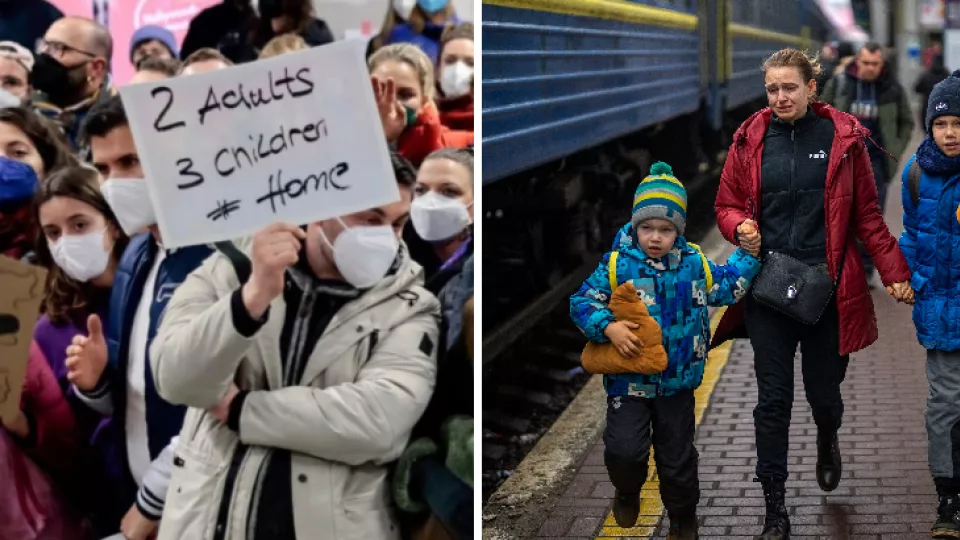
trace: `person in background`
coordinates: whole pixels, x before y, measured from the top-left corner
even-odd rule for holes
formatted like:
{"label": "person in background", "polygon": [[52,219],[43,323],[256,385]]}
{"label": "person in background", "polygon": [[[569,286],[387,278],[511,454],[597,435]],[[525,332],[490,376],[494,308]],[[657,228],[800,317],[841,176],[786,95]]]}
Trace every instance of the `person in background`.
{"label": "person in background", "polygon": [[63,136],[50,122],[24,107],[0,108],[0,254],[16,259],[32,259],[32,253],[38,233],[32,200],[39,184],[49,173],[63,166],[77,164]]}
{"label": "person in background", "polygon": [[257,17],[250,0],[223,0],[221,3],[208,7],[196,15],[191,21],[180,50],[180,57],[183,61],[200,49],[209,48],[220,50],[246,42],[249,30]]}
{"label": "person in background", "polygon": [[456,25],[460,22],[456,15],[452,0],[417,0],[406,21],[402,22],[395,20],[396,7],[389,13],[379,36],[374,44],[374,53],[381,47],[393,44],[409,43],[415,45],[423,51],[434,65],[438,63],[440,43],[443,31],[449,25]]}
{"label": "person in background", "polygon": [[128,84],[135,84],[145,82],[153,82],[159,80],[176,77],[181,68],[181,64],[176,58],[165,58],[149,56],[142,59],[137,65],[137,71],[131,78]]}
{"label": "person in background", "polygon": [[57,121],[64,130],[71,145],[77,152],[81,161],[86,161],[89,149],[79,143],[79,133],[83,120],[91,107],[99,101],[109,98],[114,92],[109,82],[109,60],[112,54],[112,39],[107,28],[92,20],[79,17],[66,17],[55,22],[40,41],[31,77],[32,84],[37,92],[32,101],[35,108],[44,115]]}
{"label": "person in background", "polygon": [[28,49],[32,50],[35,46],[38,39],[42,37],[52,24],[64,16],[62,12],[50,2],[46,0],[0,0],[0,39],[11,40]]}
{"label": "person in background", "polygon": [[385,16],[380,32],[368,41],[365,57],[368,58],[375,52],[385,45],[387,39],[395,27],[406,23],[416,5],[416,0],[390,0],[390,6]]}
{"label": "person in background", "polygon": [[269,41],[282,34],[291,33],[298,35],[311,47],[319,46],[336,41],[326,22],[315,17],[314,4],[311,0],[258,0],[259,21],[253,30],[250,43],[257,56]]}
{"label": "person in background", "polygon": [[433,65],[425,54],[411,43],[384,46],[368,59],[368,66],[373,80],[375,96],[388,143],[395,144],[399,152],[415,166],[419,166],[429,154],[442,148],[463,148],[473,143],[473,132],[452,130],[442,125],[435,101],[436,93]]}
{"label": "person in background", "polygon": [[473,257],[471,224],[473,219],[473,154],[467,150],[441,149],[427,157],[418,172],[414,201],[411,206],[411,220],[416,233],[422,238],[429,240],[443,264],[439,272],[427,281],[426,288],[437,295],[442,309],[441,330],[442,346],[438,355],[438,373],[436,389],[425,412],[414,428],[412,442],[401,458],[394,479],[394,495],[399,508],[408,514],[407,528],[433,527],[432,521],[423,522],[428,506],[443,525],[465,539],[472,529],[472,450],[473,371],[464,336],[463,308],[473,293]]}
{"label": "person in background", "polygon": [[60,483],[76,506],[92,517],[97,530],[105,535],[111,532],[106,519],[109,511],[98,506],[109,498],[104,479],[109,474],[98,465],[102,463],[89,444],[97,444],[110,425],[101,425],[103,417],[82,404],[72,391],[67,377],[66,350],[76,335],[87,335],[87,319],[92,313],[107,321],[109,297],[117,265],[129,240],[100,192],[99,175],[94,169],[83,166],[61,167],[42,183],[35,199],[37,221],[41,229],[37,249],[38,262],[49,269],[43,306],[44,313],[36,325],[30,362],[44,365],[42,371],[50,370],[50,376],[43,376],[49,387],[35,397],[35,403],[54,407],[61,418],[57,426],[37,426],[37,434],[53,441],[42,451],[59,473]]}
{"label": "person in background", "polygon": [[178,58],[178,53],[176,39],[171,31],[161,26],[153,25],[147,25],[136,30],[130,42],[130,61],[136,67],[145,57],[170,58]]}
{"label": "person in background", "polygon": [[196,51],[184,60],[180,65],[179,72],[179,76],[188,76],[196,74],[225,69],[234,65],[232,61],[215,49],[204,48]]}
{"label": "person in background", "polygon": [[157,394],[150,368],[150,347],[167,304],[176,289],[213,251],[202,245],[170,250],[164,248],[137,149],[122,101],[116,96],[94,107],[84,126],[84,137],[91,147],[93,164],[102,176],[101,192],[130,241],[116,269],[106,324],[95,313],[87,319],[87,336],[76,336],[67,351],[68,376],[79,398],[93,409],[111,418],[113,425],[111,447],[117,456],[119,477],[110,479],[114,522],[129,540],[143,540],[155,534],[162,514],[172,467],[174,439],[182,425],[185,408],[167,402]]}
{"label": "person in background", "polygon": [[919,77],[914,87],[914,91],[919,95],[921,101],[919,109],[920,126],[926,125],[927,110],[929,98],[934,87],[940,82],[946,79],[950,74],[944,64],[944,59],[942,54],[938,54],[933,57],[930,68]]}
{"label": "person in background", "polygon": [[287,33],[275,37],[268,42],[263,48],[259,55],[259,59],[266,59],[288,53],[310,48],[306,41],[299,35],[292,33]]}
{"label": "person in background", "polygon": [[933,38],[929,46],[923,50],[922,57],[924,68],[928,70],[932,69],[934,65],[933,61],[936,56],[943,54],[942,42],[940,38]]}
{"label": "person in background", "polygon": [[826,43],[822,46],[820,56],[821,70],[817,77],[817,90],[822,92],[840,61],[838,49],[835,42]]}
{"label": "person in background", "polygon": [[[897,160],[902,155],[913,132],[915,124],[907,93],[895,78],[891,70],[887,68],[883,52],[878,43],[867,43],[860,50],[855,60],[842,72],[831,78],[820,97],[821,101],[832,105],[839,111],[852,114],[870,132],[867,145],[881,212],[885,209],[887,190],[893,175],[897,170]],[[880,278],[873,261],[861,243],[861,253],[871,288],[880,286]]]}
{"label": "person in background", "polygon": [[[929,467],[939,499],[938,516],[932,529],[932,538],[960,538],[960,434],[960,325],[960,305],[956,304],[957,287],[960,282],[960,252],[957,248],[957,210],[960,205],[960,76],[959,69],[931,90],[925,121],[926,136],[913,157],[907,163],[902,174],[903,231],[899,243],[911,270],[911,282],[915,284],[917,291],[913,314],[918,340],[926,351],[926,371],[929,387],[925,414]],[[910,179],[912,167],[920,167],[919,181],[913,184]]]}
{"label": "person in background", "polygon": [[26,103],[29,99],[31,90],[30,81],[30,76],[34,63],[33,54],[27,49],[12,41],[0,41],[0,89],[4,90],[19,99],[19,103]]}
{"label": "person in background", "polygon": [[442,124],[452,129],[472,132],[474,128],[473,92],[474,70],[474,42],[473,37],[474,29],[472,23],[462,23],[447,28],[441,39],[437,69],[440,94],[438,104]]}

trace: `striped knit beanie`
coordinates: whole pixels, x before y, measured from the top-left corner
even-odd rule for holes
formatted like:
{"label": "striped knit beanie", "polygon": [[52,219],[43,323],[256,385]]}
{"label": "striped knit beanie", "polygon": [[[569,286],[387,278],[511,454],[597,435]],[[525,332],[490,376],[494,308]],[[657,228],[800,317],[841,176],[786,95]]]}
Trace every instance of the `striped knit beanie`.
{"label": "striped knit beanie", "polygon": [[682,183],[673,176],[672,168],[664,162],[657,162],[652,165],[649,175],[641,182],[636,191],[632,212],[632,224],[635,229],[643,221],[649,219],[662,219],[672,222],[676,227],[680,236],[684,234],[686,219],[687,195]]}

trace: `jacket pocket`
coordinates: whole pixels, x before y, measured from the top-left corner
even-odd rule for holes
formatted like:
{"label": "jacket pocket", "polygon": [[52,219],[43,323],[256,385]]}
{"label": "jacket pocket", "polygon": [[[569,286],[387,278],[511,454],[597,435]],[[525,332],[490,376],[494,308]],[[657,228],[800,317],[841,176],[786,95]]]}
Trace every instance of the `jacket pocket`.
{"label": "jacket pocket", "polygon": [[338,520],[343,521],[337,528],[339,538],[346,540],[391,540],[399,538],[399,529],[392,514],[386,506],[381,496],[374,496],[345,499],[342,504],[342,509],[338,514]]}
{"label": "jacket pocket", "polygon": [[159,532],[158,540],[175,539],[192,539],[201,540],[209,537],[212,532],[213,522],[213,511],[216,507],[220,494],[220,484],[226,468],[225,464],[215,462],[194,449],[189,442],[181,442],[175,450],[171,479]]}

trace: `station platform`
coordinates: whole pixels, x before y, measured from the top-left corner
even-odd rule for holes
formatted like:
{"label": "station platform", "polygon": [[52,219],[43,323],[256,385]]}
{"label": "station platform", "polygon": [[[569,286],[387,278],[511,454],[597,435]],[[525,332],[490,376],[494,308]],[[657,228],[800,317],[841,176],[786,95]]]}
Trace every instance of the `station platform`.
{"label": "station platform", "polygon": [[[790,432],[787,501],[794,539],[889,539],[906,540],[930,538],[937,500],[927,464],[927,442],[923,415],[927,393],[924,351],[917,342],[910,306],[896,303],[882,288],[872,291],[881,337],[873,346],[852,356],[846,379],[841,388],[846,410],[839,436],[843,463],[843,479],[834,493],[820,491],[815,479],[816,429],[804,394],[799,364],[796,369],[795,397]],[[753,482],[755,459],[753,411],[757,398],[752,349],[746,340],[729,343],[711,351],[703,384],[697,393],[697,445],[700,455],[701,503],[699,509],[701,539],[751,539],[761,531],[765,505],[760,484]],[[610,513],[614,491],[603,463],[602,419],[594,430],[582,429],[591,436],[584,452],[578,456],[560,489],[555,490],[535,513],[537,522],[520,536],[526,538],[574,539],[665,538],[668,524],[660,501],[654,467],[642,493],[641,516],[635,528],[619,529]],[[896,178],[890,185],[886,216],[891,232],[898,237],[901,231],[900,181]],[[712,318],[715,325],[722,311],[716,311]],[[484,538],[503,538],[494,533]]]}

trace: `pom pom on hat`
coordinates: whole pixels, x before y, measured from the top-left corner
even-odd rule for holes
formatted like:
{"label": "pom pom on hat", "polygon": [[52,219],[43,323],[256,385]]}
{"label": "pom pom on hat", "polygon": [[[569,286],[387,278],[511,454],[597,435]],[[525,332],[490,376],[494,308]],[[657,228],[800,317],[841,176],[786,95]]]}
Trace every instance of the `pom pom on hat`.
{"label": "pom pom on hat", "polygon": [[651,167],[649,176],[655,176],[662,175],[673,176],[673,172],[671,166],[664,162],[655,162]]}
{"label": "pom pom on hat", "polygon": [[673,176],[672,168],[665,162],[655,162],[650,169],[650,173],[639,185],[635,194],[631,224],[635,228],[643,221],[649,219],[663,219],[669,221],[675,225],[680,235],[684,234],[686,218],[687,200],[687,195],[683,184]]}

